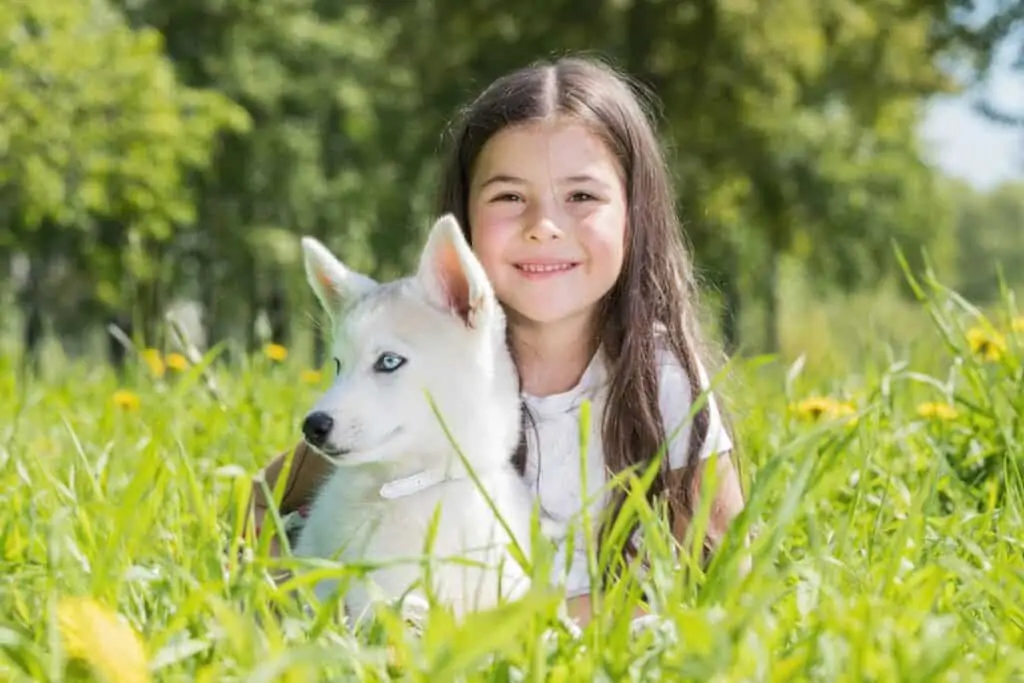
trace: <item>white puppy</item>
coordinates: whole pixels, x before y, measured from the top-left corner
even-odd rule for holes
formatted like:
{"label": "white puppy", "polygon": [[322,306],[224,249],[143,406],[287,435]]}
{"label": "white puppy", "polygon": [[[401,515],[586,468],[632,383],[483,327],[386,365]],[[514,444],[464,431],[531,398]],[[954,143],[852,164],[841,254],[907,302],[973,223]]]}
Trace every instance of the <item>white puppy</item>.
{"label": "white puppy", "polygon": [[[531,497],[509,460],[520,439],[520,401],[517,376],[507,345],[505,317],[486,276],[453,217],[447,214],[433,225],[415,275],[383,285],[347,269],[319,241],[303,238],[307,279],[332,320],[337,378],[306,416],[303,426],[304,439],[337,466],[316,496],[296,547],[296,555],[340,560],[352,564],[393,562],[368,573],[369,582],[350,583],[343,600],[350,617],[360,619],[374,599],[396,600],[424,578],[423,567],[412,558],[423,556],[435,508],[441,509],[432,549],[432,587],[440,602],[450,605],[457,615],[496,604],[500,599],[520,596],[530,583],[509,549],[516,543],[528,559]],[[322,600],[337,587],[334,581],[322,581],[314,590]],[[483,486],[478,488],[465,467],[456,445]],[[491,499],[505,524],[500,522],[483,492]]]}

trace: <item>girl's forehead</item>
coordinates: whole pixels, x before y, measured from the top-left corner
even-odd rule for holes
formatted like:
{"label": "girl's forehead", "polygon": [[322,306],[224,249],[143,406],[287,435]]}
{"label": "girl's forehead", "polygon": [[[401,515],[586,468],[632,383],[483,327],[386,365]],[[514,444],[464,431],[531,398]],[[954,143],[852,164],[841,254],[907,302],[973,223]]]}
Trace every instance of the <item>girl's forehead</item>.
{"label": "girl's forehead", "polygon": [[581,179],[585,176],[608,180],[608,174],[616,175],[617,161],[602,139],[587,125],[571,119],[556,119],[509,126],[495,134],[484,146],[474,167],[473,184],[479,187],[497,178],[507,180],[528,180],[539,173],[557,180]]}

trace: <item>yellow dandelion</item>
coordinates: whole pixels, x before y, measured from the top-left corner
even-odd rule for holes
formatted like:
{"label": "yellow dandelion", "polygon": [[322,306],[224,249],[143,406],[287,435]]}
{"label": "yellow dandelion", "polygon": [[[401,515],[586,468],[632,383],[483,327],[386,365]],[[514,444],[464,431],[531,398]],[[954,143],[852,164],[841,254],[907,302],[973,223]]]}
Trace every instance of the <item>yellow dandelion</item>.
{"label": "yellow dandelion", "polygon": [[798,417],[806,420],[831,419],[851,416],[856,412],[855,408],[851,403],[838,401],[830,397],[818,396],[811,396],[797,403],[793,408]]}
{"label": "yellow dandelion", "polygon": [[927,419],[936,419],[944,421],[949,420],[955,420],[958,416],[958,411],[952,406],[946,403],[936,402],[925,402],[918,405],[916,409],[918,416]]}
{"label": "yellow dandelion", "polygon": [[844,402],[838,401],[833,404],[831,415],[833,417],[848,417],[853,415],[856,413],[856,409],[850,402]]}
{"label": "yellow dandelion", "polygon": [[306,369],[301,374],[301,379],[304,383],[311,384],[319,384],[321,380],[322,376],[320,371],[311,369]]}
{"label": "yellow dandelion", "polygon": [[144,648],[136,632],[115,613],[87,597],[62,598],[57,608],[58,625],[66,655],[69,660],[84,662],[100,678],[111,683],[142,683],[151,680]]}
{"label": "yellow dandelion", "polygon": [[143,360],[149,368],[153,375],[159,378],[164,376],[166,368],[160,350],[153,348],[146,348],[140,354]]}
{"label": "yellow dandelion", "polygon": [[1011,322],[1011,327],[1013,331],[1019,333],[1024,332],[1024,316],[1016,316]]}
{"label": "yellow dandelion", "polygon": [[994,362],[1001,359],[1006,350],[1006,343],[1004,337],[996,332],[985,329],[981,327],[973,327],[967,331],[967,340],[972,353],[981,356],[985,361]]}
{"label": "yellow dandelion", "polygon": [[279,362],[283,362],[288,357],[288,351],[286,347],[282,345],[274,343],[269,343],[264,346],[263,350],[266,357],[272,361]]}
{"label": "yellow dandelion", "polygon": [[167,366],[176,371],[182,371],[187,370],[190,364],[187,358],[183,355],[179,353],[175,352],[168,354],[166,358]]}
{"label": "yellow dandelion", "polygon": [[135,410],[140,406],[140,401],[137,395],[130,391],[121,389],[114,392],[112,396],[112,402],[119,407],[125,410]]}
{"label": "yellow dandelion", "polygon": [[809,419],[813,420],[817,419],[827,412],[831,404],[830,399],[823,397],[814,396],[804,399],[795,405],[794,409],[798,416],[804,419]]}

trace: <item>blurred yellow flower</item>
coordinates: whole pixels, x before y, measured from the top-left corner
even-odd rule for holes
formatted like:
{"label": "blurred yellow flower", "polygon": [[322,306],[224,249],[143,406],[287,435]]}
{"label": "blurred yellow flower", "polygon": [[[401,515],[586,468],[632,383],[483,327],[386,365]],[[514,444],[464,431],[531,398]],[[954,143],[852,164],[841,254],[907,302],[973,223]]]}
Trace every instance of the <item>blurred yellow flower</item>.
{"label": "blurred yellow flower", "polygon": [[812,396],[797,403],[793,408],[794,412],[801,418],[807,420],[817,420],[821,418],[830,419],[851,416],[856,412],[854,406],[848,402],[839,401],[830,397]]}
{"label": "blurred yellow flower", "polygon": [[110,683],[143,683],[151,680],[145,650],[136,632],[115,613],[87,597],[62,598],[57,608],[57,620],[65,652],[69,660],[77,660],[86,663],[99,678]]}
{"label": "blurred yellow flower", "polygon": [[183,371],[187,369],[190,364],[187,358],[179,353],[173,352],[168,354],[166,358],[167,365],[172,369],[178,371]]}
{"label": "blurred yellow flower", "polygon": [[952,406],[946,403],[936,402],[925,402],[918,405],[916,411],[919,416],[926,419],[953,420],[958,417],[958,411]]}
{"label": "blurred yellow flower", "polygon": [[1014,332],[1024,332],[1024,316],[1018,316],[1013,319],[1011,323],[1011,327]]}
{"label": "blurred yellow flower", "polygon": [[135,410],[140,406],[140,401],[137,395],[130,391],[122,389],[119,389],[112,394],[112,402],[119,407],[126,410]]}
{"label": "blurred yellow flower", "polygon": [[967,331],[967,340],[972,353],[979,355],[986,361],[993,362],[1001,359],[1006,350],[1006,343],[1004,337],[996,332],[980,327],[973,327]]}
{"label": "blurred yellow flower", "polygon": [[153,375],[159,378],[163,377],[165,373],[165,366],[160,350],[153,348],[146,348],[140,354],[143,360],[149,368]]}
{"label": "blurred yellow flower", "polygon": [[320,371],[311,369],[306,369],[301,374],[301,379],[304,383],[311,384],[318,384],[321,380],[322,376]]}
{"label": "blurred yellow flower", "polygon": [[271,360],[277,362],[283,362],[288,357],[288,349],[282,345],[274,343],[270,343],[265,345],[263,350],[266,357]]}

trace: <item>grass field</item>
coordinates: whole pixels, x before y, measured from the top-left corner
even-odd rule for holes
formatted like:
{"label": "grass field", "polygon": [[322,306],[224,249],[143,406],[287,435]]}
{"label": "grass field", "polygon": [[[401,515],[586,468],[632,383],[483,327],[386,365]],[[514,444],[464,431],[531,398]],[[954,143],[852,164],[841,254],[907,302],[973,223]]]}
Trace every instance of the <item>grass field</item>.
{"label": "grass field", "polygon": [[598,604],[598,616],[578,639],[551,628],[558,595],[539,585],[535,595],[457,626],[437,611],[419,635],[386,611],[369,630],[353,636],[326,611],[306,612],[269,578],[274,565],[258,548],[235,558],[249,477],[275,453],[293,445],[303,410],[325,381],[276,348],[242,368],[217,369],[218,395],[208,392],[197,368],[172,357],[141,357],[124,379],[97,365],[48,368],[46,382],[21,380],[11,356],[0,363],[0,680],[214,681],[329,680],[472,680],[931,681],[999,681],[1024,679],[1024,535],[1022,531],[1022,329],[1010,312],[987,322],[946,298],[931,304],[930,353],[844,376],[815,376],[796,368],[753,362],[739,368],[729,387],[750,507],[737,530],[752,526],[753,570],[739,579],[733,548],[724,549],[706,574],[679,571],[657,526],[648,535],[655,563],[641,583],[663,623],[631,637],[627,604],[639,586],[625,581]]}

